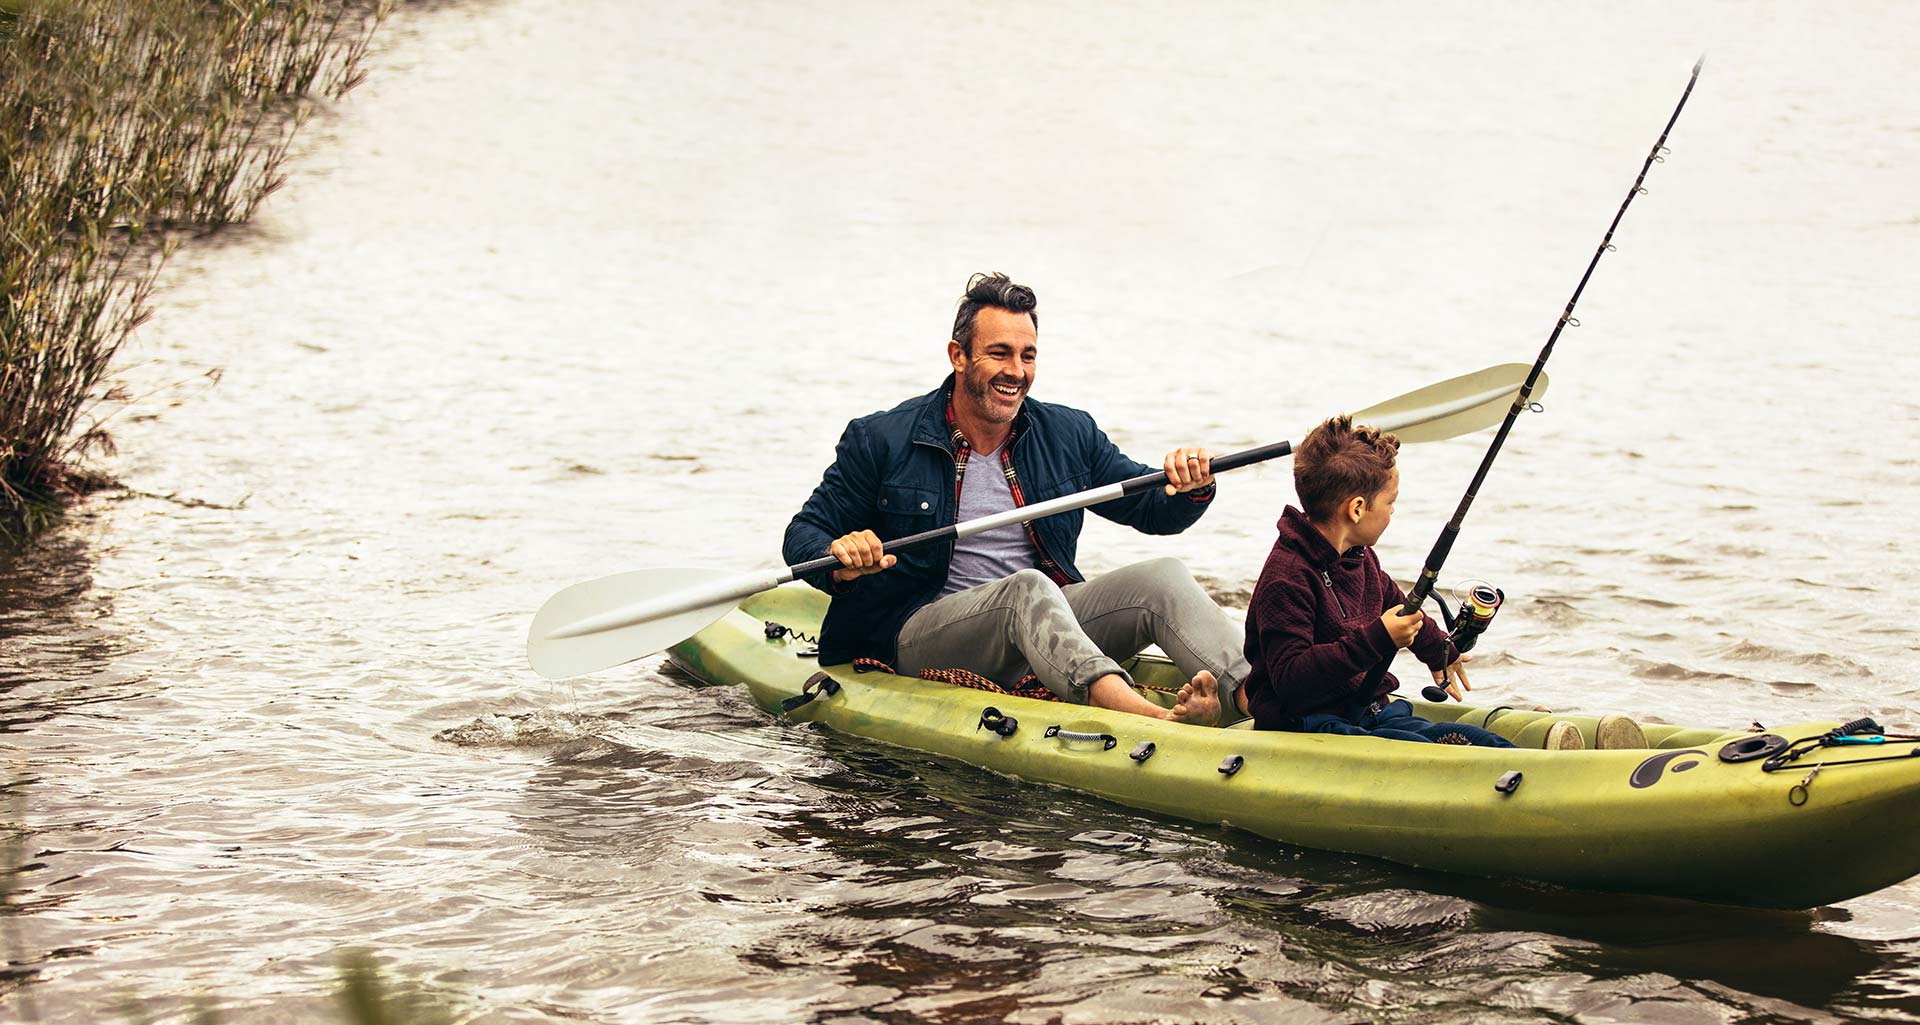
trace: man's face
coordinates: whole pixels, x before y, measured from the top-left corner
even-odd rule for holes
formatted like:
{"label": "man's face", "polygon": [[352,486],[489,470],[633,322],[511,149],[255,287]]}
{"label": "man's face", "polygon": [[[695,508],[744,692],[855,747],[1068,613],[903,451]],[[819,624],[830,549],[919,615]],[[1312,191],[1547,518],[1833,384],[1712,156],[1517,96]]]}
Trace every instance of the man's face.
{"label": "man's face", "polygon": [[957,380],[956,401],[966,403],[973,414],[990,423],[1012,422],[1035,378],[1037,366],[1037,333],[1029,315],[986,306],[976,314],[970,355],[954,342],[949,342],[949,356]]}
{"label": "man's face", "polygon": [[1373,498],[1366,503],[1365,509],[1354,531],[1354,539],[1357,543],[1370,547],[1377,544],[1391,520],[1399,488],[1399,475],[1396,467],[1391,473],[1387,483]]}

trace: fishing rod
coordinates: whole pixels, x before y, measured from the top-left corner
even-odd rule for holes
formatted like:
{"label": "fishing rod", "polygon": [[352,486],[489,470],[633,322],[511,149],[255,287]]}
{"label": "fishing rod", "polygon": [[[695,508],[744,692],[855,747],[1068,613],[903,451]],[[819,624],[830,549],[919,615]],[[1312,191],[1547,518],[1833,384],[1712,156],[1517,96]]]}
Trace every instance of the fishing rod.
{"label": "fishing rod", "polygon": [[[1704,62],[1704,55],[1697,60],[1681,97],[1614,218],[1488,448],[1456,510],[1431,549],[1421,574],[1398,614],[1409,615],[1420,608],[1435,587],[1441,569],[1459,533],[1465,517],[1521,411],[1530,408],[1532,391],[1564,328],[1580,324],[1572,314],[1602,255],[1614,247],[1610,241],[1634,197],[1645,192],[1643,183],[1653,163],[1664,161],[1667,139],[1693,89]],[[1370,694],[1379,686],[1397,653],[1397,648],[1375,665],[1366,678],[1359,693]],[[1438,686],[1427,686],[1421,695],[1429,701],[1444,702],[1449,695]]]}

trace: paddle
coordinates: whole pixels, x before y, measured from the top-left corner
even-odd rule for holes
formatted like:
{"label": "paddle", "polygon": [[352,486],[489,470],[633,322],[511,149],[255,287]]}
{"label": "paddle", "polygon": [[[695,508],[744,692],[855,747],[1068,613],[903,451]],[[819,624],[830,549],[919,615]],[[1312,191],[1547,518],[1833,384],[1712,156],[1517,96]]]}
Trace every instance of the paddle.
{"label": "paddle", "polygon": [[[745,597],[803,577],[840,567],[838,559],[826,556],[783,568],[737,573],[698,568],[651,569],[628,572],[575,584],[554,595],[536,614],[528,638],[528,662],[544,677],[560,679],[609,668],[669,647],[722,618]],[[1422,388],[1355,413],[1354,420],[1397,433],[1403,442],[1438,441],[1497,424],[1529,376],[1527,364],[1504,364]],[[999,527],[1104,503],[1166,485],[1165,472],[1155,471],[1134,478],[886,542],[885,551],[893,553],[970,536]],[[1214,458],[1209,465],[1214,475],[1288,454],[1294,443],[1283,441]],[[1535,395],[1545,388],[1544,376],[1534,383]]]}

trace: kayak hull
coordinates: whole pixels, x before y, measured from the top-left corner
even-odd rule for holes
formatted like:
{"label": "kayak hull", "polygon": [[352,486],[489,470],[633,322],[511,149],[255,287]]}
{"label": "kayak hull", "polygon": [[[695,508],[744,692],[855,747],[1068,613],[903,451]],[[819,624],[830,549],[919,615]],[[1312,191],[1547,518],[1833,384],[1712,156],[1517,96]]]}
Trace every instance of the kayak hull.
{"label": "kayak hull", "polygon": [[[1764,772],[1761,761],[1723,762],[1718,752],[1747,732],[1648,725],[1649,751],[1555,751],[1414,744],[1370,738],[1195,727],[1083,706],[1023,698],[841,666],[818,668],[792,636],[768,638],[765,622],[816,635],[826,602],[816,591],[782,588],[763,593],[669,652],[676,665],[710,683],[744,685],[768,711],[869,739],[968,762],[1012,777],[1064,786],[1128,806],[1194,821],[1226,824],[1284,843],[1379,858],[1428,869],[1757,907],[1805,909],[1870,893],[1920,872],[1920,758],[1890,758],[1920,746],[1872,745],[1824,748],[1777,772]],[[1519,743],[1537,743],[1550,719],[1570,718],[1591,734],[1594,719],[1505,711],[1486,725]],[[1489,710],[1414,702],[1431,719],[1481,721]],[[1132,670],[1140,682],[1178,683],[1170,664],[1144,658]],[[840,686],[787,711],[822,671]],[[1790,740],[1823,733],[1837,724],[1817,721],[1772,731]],[[994,729],[991,711],[1018,723],[1006,736]],[[1816,761],[1824,765],[1814,782],[1796,790]],[[1512,772],[1520,774],[1509,792],[1495,787]]]}

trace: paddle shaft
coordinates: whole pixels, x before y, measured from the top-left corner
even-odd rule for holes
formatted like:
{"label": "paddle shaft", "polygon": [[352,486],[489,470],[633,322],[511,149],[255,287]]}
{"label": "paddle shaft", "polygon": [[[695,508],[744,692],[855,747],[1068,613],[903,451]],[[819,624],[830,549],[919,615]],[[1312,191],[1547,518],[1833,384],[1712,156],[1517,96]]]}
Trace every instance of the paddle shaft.
{"label": "paddle shaft", "polygon": [[[883,551],[895,553],[935,543],[969,537],[988,530],[1092,506],[1136,494],[1168,483],[1164,471],[1152,471],[1131,479],[900,538],[883,542]],[[1383,412],[1380,407],[1369,407],[1376,415],[1370,417],[1371,425],[1390,431],[1431,422],[1479,408],[1511,392],[1511,384],[1483,385],[1480,390],[1452,396],[1437,405]],[[1214,475],[1292,453],[1294,447],[1289,440],[1255,447],[1212,459],[1208,467]],[[842,564],[832,555],[789,566],[777,582],[783,584],[825,570],[839,569]],[[1529,388],[1536,382],[1541,370],[1536,364],[1526,380]]]}
{"label": "paddle shaft", "polygon": [[[1153,471],[1127,480],[955,524],[884,542],[884,552],[896,553],[946,541],[964,538],[1012,524],[1035,520],[1059,513],[1095,506],[1167,485],[1165,471]],[[1210,471],[1216,474],[1291,454],[1293,447],[1290,441],[1282,441],[1236,452],[1210,460]],[[842,568],[841,562],[832,555],[789,566],[778,582],[784,583],[823,571]]]}
{"label": "paddle shaft", "polygon": [[[1405,616],[1420,608],[1437,583],[1438,575],[1460,532],[1465,517],[1520,413],[1528,407],[1533,389],[1563,330],[1570,324],[1578,325],[1572,314],[1602,255],[1613,247],[1611,240],[1634,196],[1644,193],[1643,183],[1653,163],[1661,160],[1667,139],[1693,89],[1704,62],[1704,56],[1695,65],[1683,94],[1608,228],[1486,452],[1453,515],[1440,534],[1429,553],[1421,573],[1399,612]],[[1359,692],[1370,696],[1382,682],[1398,649],[1372,667]],[[1436,686],[1423,689],[1423,696],[1432,701],[1445,701],[1447,693]]]}
{"label": "paddle shaft", "polygon": [[[730,576],[671,593],[651,596],[632,605],[622,605],[548,633],[547,640],[561,640],[588,635],[737,599],[825,571],[843,568],[839,559],[830,555],[788,566],[778,572],[763,570]],[[895,553],[971,536],[1000,527],[1105,503],[1167,484],[1165,471],[1153,471],[1130,479],[883,542],[883,552]],[[1214,474],[1286,455],[1294,448],[1289,440],[1236,452],[1210,461],[1210,469]]]}
{"label": "paddle shaft", "polygon": [[[529,661],[539,673],[556,679],[609,668],[685,638],[726,613],[742,598],[838,566],[836,559],[822,558],[791,566],[726,575],[691,569],[640,570],[577,583],[550,598],[535,616],[528,640]],[[1494,425],[1528,369],[1516,364],[1489,368],[1417,390],[1355,413],[1355,419],[1388,430],[1403,431],[1403,441],[1436,441]],[[885,543],[885,550],[892,551],[961,538],[998,527],[1091,506],[1165,485],[1164,473],[1154,473]],[[1216,473],[1292,453],[1292,442],[1278,442],[1210,460],[1210,469]]]}

